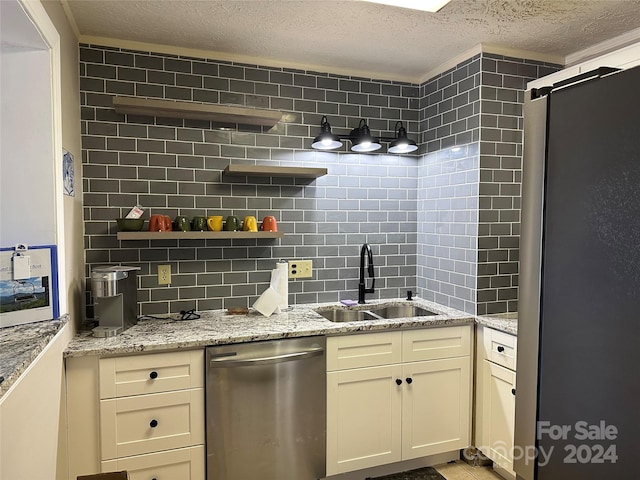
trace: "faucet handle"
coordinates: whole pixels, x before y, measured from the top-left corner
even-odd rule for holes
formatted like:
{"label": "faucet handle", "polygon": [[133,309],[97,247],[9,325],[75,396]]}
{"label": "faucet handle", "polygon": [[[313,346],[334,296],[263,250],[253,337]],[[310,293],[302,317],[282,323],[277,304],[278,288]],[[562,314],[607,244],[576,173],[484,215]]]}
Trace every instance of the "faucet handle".
{"label": "faucet handle", "polygon": [[410,301],[412,300],[412,296],[413,294],[411,290],[408,290],[407,293],[407,299],[405,299]]}

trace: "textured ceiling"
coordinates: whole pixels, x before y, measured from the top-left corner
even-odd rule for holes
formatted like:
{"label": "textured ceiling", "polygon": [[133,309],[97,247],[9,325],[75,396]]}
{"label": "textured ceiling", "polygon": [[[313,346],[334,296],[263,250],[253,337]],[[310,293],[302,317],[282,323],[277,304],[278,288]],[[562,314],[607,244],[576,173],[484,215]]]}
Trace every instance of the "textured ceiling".
{"label": "textured ceiling", "polygon": [[535,52],[552,59],[559,59],[598,43],[640,27],[640,0],[453,0],[436,14],[358,1],[302,0],[226,0],[222,1],[206,0],[64,0],[77,25],[82,42],[100,37],[203,50],[220,54],[223,60],[237,56],[239,61],[271,65],[295,66],[314,70],[417,81],[441,65],[480,44],[507,49]]}

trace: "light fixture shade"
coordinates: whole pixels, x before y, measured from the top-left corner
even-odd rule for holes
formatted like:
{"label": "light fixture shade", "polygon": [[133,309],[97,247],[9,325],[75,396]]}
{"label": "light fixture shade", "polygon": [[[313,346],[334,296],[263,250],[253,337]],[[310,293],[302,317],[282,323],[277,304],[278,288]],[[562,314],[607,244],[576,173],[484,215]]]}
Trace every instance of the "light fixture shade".
{"label": "light fixture shade", "polygon": [[381,145],[377,139],[371,136],[369,127],[363,118],[360,122],[359,127],[351,131],[350,138],[352,145],[351,150],[355,152],[370,152],[375,151],[381,148]]}
{"label": "light fixture shade", "polygon": [[394,154],[398,154],[409,153],[414,151],[418,148],[415,141],[412,140],[407,137],[406,129],[402,126],[402,122],[395,123],[397,128],[399,123],[401,125],[396,130],[396,138],[391,142],[387,152]]}
{"label": "light fixture shade", "polygon": [[332,134],[330,125],[328,121],[326,116],[323,116],[321,122],[321,134],[315,137],[311,146],[315,149],[324,150],[330,150],[342,147],[342,143],[340,139],[337,135]]}

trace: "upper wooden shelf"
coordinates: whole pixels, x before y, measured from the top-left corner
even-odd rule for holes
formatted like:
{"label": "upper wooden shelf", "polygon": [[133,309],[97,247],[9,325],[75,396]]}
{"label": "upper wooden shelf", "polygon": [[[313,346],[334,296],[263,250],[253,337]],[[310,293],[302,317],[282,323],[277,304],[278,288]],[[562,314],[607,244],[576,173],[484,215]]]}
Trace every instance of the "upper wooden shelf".
{"label": "upper wooden shelf", "polygon": [[328,170],[324,168],[298,167],[269,166],[249,165],[236,165],[230,164],[225,168],[224,173],[228,175],[261,176],[298,177],[296,178],[316,178],[327,174]]}
{"label": "upper wooden shelf", "polygon": [[282,113],[277,111],[197,103],[189,102],[116,96],[112,99],[114,108],[117,113],[164,117],[203,120],[246,125],[273,126],[282,119]]}
{"label": "upper wooden shelf", "polygon": [[139,231],[122,231],[117,233],[117,240],[148,240],[203,239],[266,239],[283,238],[284,232],[258,232],[236,231],[221,231],[217,232],[209,231],[179,231],[161,232]]}

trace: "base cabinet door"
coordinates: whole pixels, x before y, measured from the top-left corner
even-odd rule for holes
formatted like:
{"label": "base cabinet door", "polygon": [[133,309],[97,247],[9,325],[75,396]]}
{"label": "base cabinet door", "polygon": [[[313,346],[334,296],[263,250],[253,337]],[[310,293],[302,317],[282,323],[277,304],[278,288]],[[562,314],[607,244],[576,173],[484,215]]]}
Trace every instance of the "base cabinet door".
{"label": "base cabinet door", "polygon": [[515,372],[485,360],[482,365],[485,382],[482,401],[482,424],[479,449],[500,467],[509,471],[513,471],[514,422],[515,416]]}
{"label": "base cabinet door", "polygon": [[403,437],[402,455],[404,460],[465,448],[470,445],[470,415],[471,403],[470,356],[403,364]]}
{"label": "base cabinet door", "polygon": [[400,365],[385,366],[328,372],[327,377],[327,476],[374,466],[401,461],[401,418],[402,384],[398,385],[396,381],[401,381],[402,369]]}

